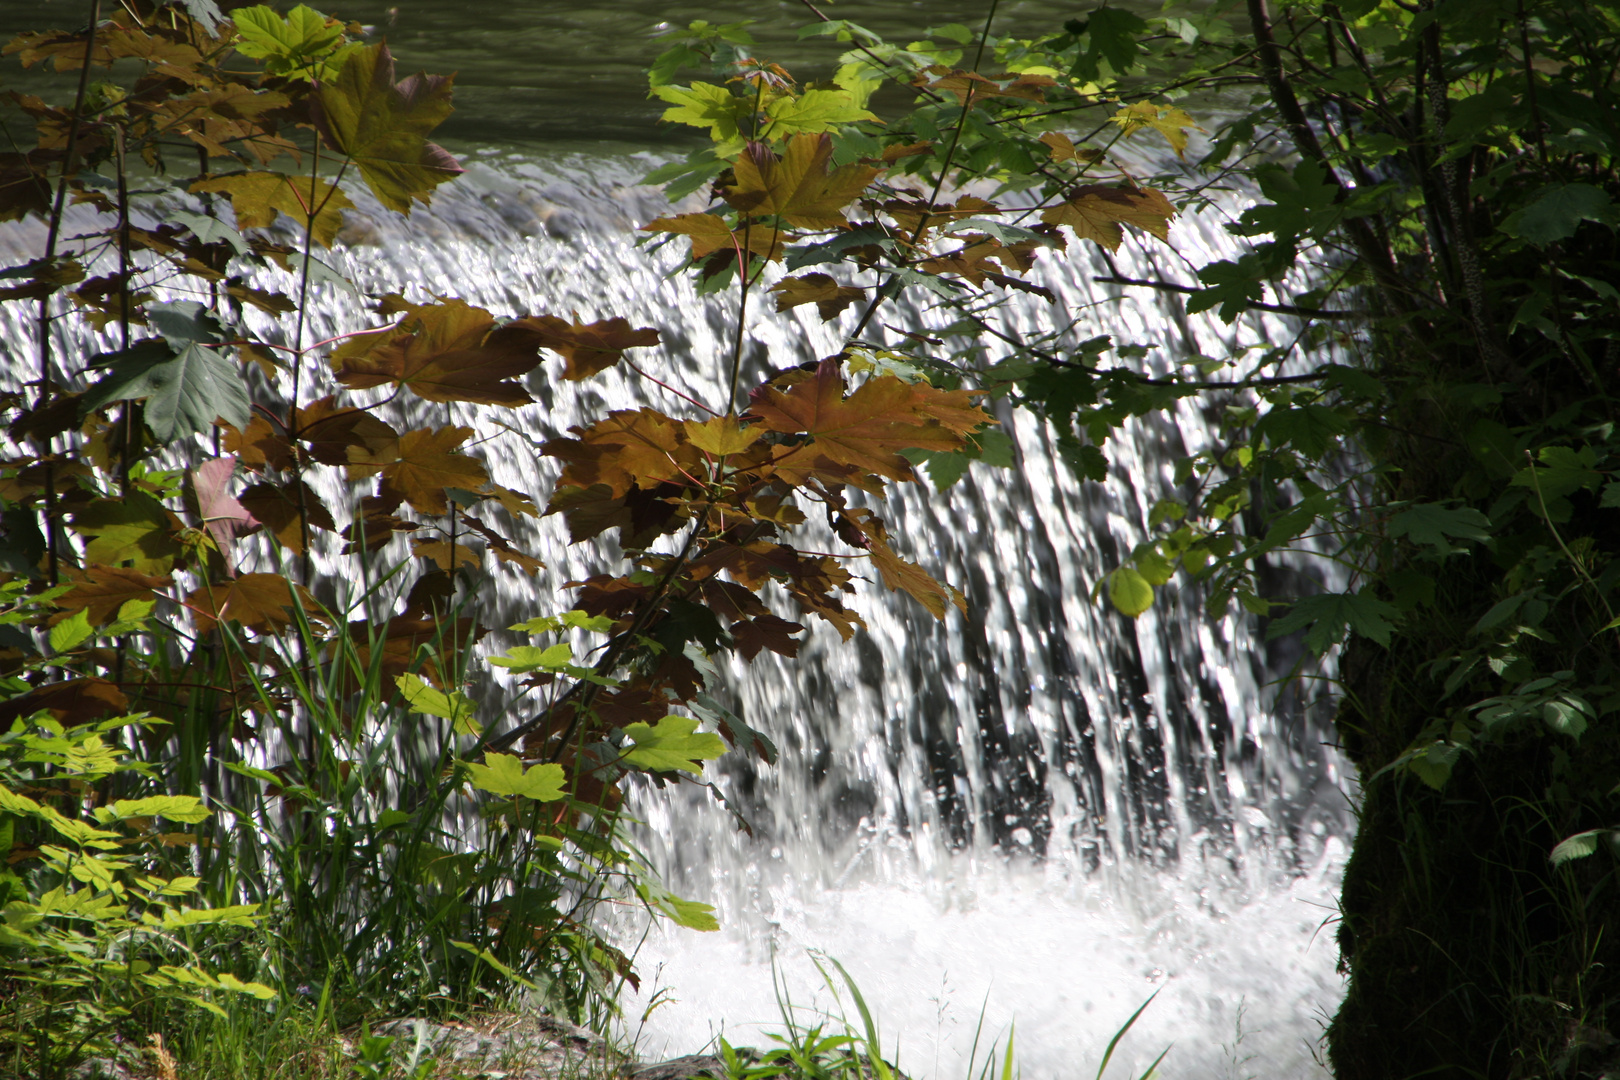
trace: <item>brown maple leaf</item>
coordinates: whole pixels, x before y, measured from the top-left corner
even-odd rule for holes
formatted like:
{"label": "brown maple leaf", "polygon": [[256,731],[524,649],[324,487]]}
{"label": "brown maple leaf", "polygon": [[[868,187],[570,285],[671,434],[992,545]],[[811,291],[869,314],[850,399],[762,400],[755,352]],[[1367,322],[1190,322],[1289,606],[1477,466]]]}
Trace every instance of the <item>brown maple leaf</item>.
{"label": "brown maple leaf", "polygon": [[964,425],[979,426],[990,418],[973,404],[968,391],[941,391],[924,383],[907,383],[890,375],[870,379],[846,397],[844,381],[836,359],[822,360],[814,376],[796,383],[785,392],[767,383],[752,394],[751,409],[769,430],[790,434],[809,434],[813,439],[778,458],[778,463],[809,448],[836,463],[902,482],[916,479],[910,465],[898,452],[905,449],[949,451],[963,446]]}
{"label": "brown maple leaf", "polygon": [[303,554],[305,525],[311,530],[335,531],[336,525],[331,512],[308,485],[300,481],[296,484],[257,483],[246,489],[240,497],[241,504],[276,537],[284,547],[296,554]]}
{"label": "brown maple leaf", "polygon": [[1123,239],[1122,223],[1138,226],[1161,240],[1167,240],[1169,222],[1175,215],[1175,209],[1161,192],[1154,189],[1097,185],[1086,185],[1072,190],[1065,201],[1044,211],[1041,219],[1050,224],[1070,226],[1080,239],[1091,239],[1112,251],[1117,250]]}
{"label": "brown maple leaf", "polygon": [[338,406],[333,395],[316,400],[308,407],[298,409],[296,415],[299,440],[308,444],[311,456],[323,464],[342,465],[349,463],[349,448],[357,448],[373,454],[384,454],[396,448],[399,436],[396,430],[364,409]]}
{"label": "brown maple leaf", "polygon": [[767,649],[789,658],[795,658],[803,641],[790,636],[804,629],[803,625],[769,614],[762,614],[751,619],[733,623],[729,628],[735,642],[736,649],[750,662],[763,649]]}
{"label": "brown maple leaf", "polygon": [[633,487],[650,488],[666,482],[684,486],[706,473],[706,464],[700,452],[688,441],[682,423],[648,407],[638,410],[617,410],[588,428],[571,428],[578,438],[549,440],[541,452],[566,463],[558,485],[587,488],[600,483],[607,486],[614,497],[621,497]]}
{"label": "brown maple leaf", "polygon": [[64,611],[53,618],[53,622],[69,616],[73,611],[84,610],[90,623],[99,626],[111,620],[126,602],[156,600],[156,591],[170,584],[170,578],[146,575],[130,568],[91,565],[82,571],[70,571],[67,575],[74,583],[70,590],[51,602]]}
{"label": "brown maple leaf", "polygon": [[850,305],[865,298],[865,289],[852,286],[842,286],[827,273],[813,272],[803,275],[785,278],[771,287],[770,291],[777,293],[776,310],[780,312],[808,303],[815,303],[823,321],[830,321]]}
{"label": "brown maple leaf", "polygon": [[290,469],[294,461],[292,445],[280,428],[258,413],[253,413],[246,429],[238,429],[228,424],[221,425],[223,431],[222,448],[235,454],[244,466],[256,469],[266,467],[278,470]]}
{"label": "brown maple leaf", "polygon": [[488,475],[482,463],[454,449],[473,435],[473,428],[449,426],[437,430],[421,429],[400,434],[396,447],[377,451],[350,445],[348,473],[351,480],[382,474],[381,493],[385,498],[397,495],[421,512],[438,515],[448,512],[446,487],[474,491],[488,481]]}
{"label": "brown maple leaf", "polygon": [[747,214],[780,216],[793,226],[818,229],[838,228],[848,223],[842,210],[864,192],[882,169],[873,166],[850,164],[830,169],[833,145],[829,134],[798,134],[788,141],[784,155],[776,156],[765,143],[750,142],[733,167],[734,182],[723,190],[726,203]]}
{"label": "brown maple leaf", "polygon": [[266,633],[284,629],[292,623],[292,610],[297,604],[312,614],[316,609],[314,600],[301,584],[296,586],[283,575],[267,573],[248,573],[224,582],[204,585],[186,596],[185,604],[192,612],[199,634],[207,633],[221,621],[233,621],[252,631]]}
{"label": "brown maple leaf", "polygon": [[716,252],[747,251],[771,261],[778,261],[782,258],[786,244],[796,238],[793,234],[782,232],[757,223],[734,231],[721,216],[704,213],[691,213],[659,218],[641,227],[641,231],[674,233],[688,236],[692,244],[691,258],[696,261]]}
{"label": "brown maple leaf", "polygon": [[355,208],[353,202],[335,185],[316,178],[268,172],[245,172],[197,181],[189,189],[194,192],[223,192],[229,194],[239,228],[266,228],[273,225],[278,215],[287,215],[301,228],[308,227],[314,242],[330,249],[342,224],[342,210]]}
{"label": "brown maple leaf", "polygon": [[329,361],[339,381],[352,388],[361,389],[391,384],[406,387],[423,399],[440,402],[457,401],[517,407],[534,400],[515,379],[530,372],[540,362],[535,343],[518,323],[497,327],[492,314],[458,299],[435,304],[414,306],[396,327],[350,338],[332,352]]}
{"label": "brown maple leaf", "polygon": [[528,334],[537,346],[547,348],[561,355],[565,359],[564,380],[579,381],[617,364],[627,349],[657,346],[660,342],[658,330],[650,328],[632,329],[628,321],[621,316],[582,325],[576,317],[571,323],[554,316],[531,316],[517,320],[504,329],[513,334]]}

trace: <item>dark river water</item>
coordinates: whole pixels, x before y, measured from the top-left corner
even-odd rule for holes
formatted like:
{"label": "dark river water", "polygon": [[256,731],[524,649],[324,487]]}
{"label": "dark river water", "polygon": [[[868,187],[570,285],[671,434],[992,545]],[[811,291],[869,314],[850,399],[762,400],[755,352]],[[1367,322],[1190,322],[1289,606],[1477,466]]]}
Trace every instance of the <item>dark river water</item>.
{"label": "dark river water", "polygon": [[[444,143],[463,148],[495,146],[528,151],[622,151],[639,147],[666,149],[701,136],[693,129],[658,124],[663,104],[646,96],[645,69],[662,48],[657,35],[699,19],[722,23],[750,20],[760,56],[781,62],[800,79],[827,76],[846,46],[827,38],[798,39],[798,30],[819,20],[801,0],[602,0],[596,3],[550,0],[349,0],[332,4],[328,13],[376,27],[389,40],[402,71],[456,72],[456,113],[438,132]],[[894,41],[922,38],[929,27],[953,23],[983,26],[991,0],[882,0],[853,3],[819,0],[815,5],[831,17],[850,19]],[[0,40],[29,29],[82,27],[89,11],[89,0],[0,0]],[[995,12],[995,33],[1040,37],[1093,5],[1055,0],[1002,0]],[[0,66],[0,87],[21,86],[38,93],[41,83],[9,59]],[[52,79],[57,97],[72,93],[71,78]]]}

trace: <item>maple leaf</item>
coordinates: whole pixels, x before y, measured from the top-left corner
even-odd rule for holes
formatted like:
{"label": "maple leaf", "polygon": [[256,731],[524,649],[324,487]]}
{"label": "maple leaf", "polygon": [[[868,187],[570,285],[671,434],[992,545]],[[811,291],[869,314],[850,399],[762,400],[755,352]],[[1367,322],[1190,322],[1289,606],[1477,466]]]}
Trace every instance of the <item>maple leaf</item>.
{"label": "maple leaf", "polygon": [[1169,221],[1177,212],[1162,193],[1153,189],[1096,185],[1086,185],[1074,189],[1065,201],[1043,212],[1042,220],[1050,224],[1069,225],[1080,239],[1091,239],[1112,251],[1117,250],[1123,239],[1122,222],[1140,227],[1162,240],[1167,240]]}
{"label": "maple leaf", "polygon": [[566,462],[558,485],[587,488],[602,483],[616,499],[625,495],[632,487],[651,488],[666,482],[685,486],[689,477],[707,472],[703,459],[686,438],[682,424],[648,407],[638,410],[617,410],[588,428],[572,428],[578,439],[554,439],[545,443],[541,453]]}
{"label": "maple leaf", "polygon": [[832,461],[896,480],[916,480],[910,465],[898,452],[903,449],[954,450],[964,445],[962,427],[971,420],[974,428],[990,418],[971,403],[972,395],[965,391],[940,391],[925,384],[911,384],[889,375],[870,379],[846,398],[844,381],[836,359],[822,360],[812,378],[797,382],[784,392],[768,384],[753,392],[750,408],[768,430],[789,434],[811,434],[810,447]]}
{"label": "maple leaf", "polygon": [[627,349],[657,346],[660,342],[659,331],[651,328],[631,329],[629,322],[620,316],[587,324],[580,323],[576,316],[571,323],[554,316],[531,316],[514,321],[505,328],[515,334],[528,334],[537,345],[560,354],[565,360],[564,380],[579,381],[617,364]]}
{"label": "maple leaf", "polygon": [[865,298],[865,289],[857,287],[841,285],[827,273],[813,272],[801,276],[785,278],[771,287],[771,291],[777,293],[776,310],[780,312],[808,303],[815,303],[823,321],[830,321],[850,305]]}
{"label": "maple leaf", "polygon": [[750,662],[764,648],[790,658],[796,657],[802,642],[791,635],[804,629],[803,625],[785,620],[770,614],[763,614],[750,619],[733,623],[729,628],[737,650]]}
{"label": "maple leaf", "polygon": [[861,121],[881,122],[877,116],[860,105],[853,94],[844,89],[810,89],[798,96],[786,95],[775,98],[766,107],[767,125],[764,132],[772,139],[781,139],[792,135],[830,132],[841,125]]}
{"label": "maple leaf", "polygon": [[406,387],[422,399],[439,402],[456,401],[517,407],[534,400],[514,378],[528,373],[540,363],[534,341],[513,323],[498,328],[491,313],[456,299],[441,303],[409,307],[407,317],[395,327],[350,338],[331,352],[329,361],[339,381],[352,388],[362,389],[391,384]]}
{"label": "maple leaf", "polygon": [[324,180],[305,176],[296,177],[274,172],[246,172],[197,181],[189,189],[194,192],[224,192],[230,197],[238,228],[269,228],[280,214],[285,214],[302,228],[308,229],[313,240],[322,247],[330,248],[342,224],[342,210],[355,207],[353,202],[338,188]]}
{"label": "maple leaf", "polygon": [[697,732],[698,720],[670,714],[655,724],[633,723],[622,729],[625,739],[624,761],[641,768],[659,771],[681,771],[701,775],[702,769],[701,761],[714,759],[723,755],[727,748],[718,735]]}
{"label": "maple leaf", "polygon": [[297,604],[309,612],[315,609],[314,601],[302,585],[297,585],[297,600],[294,596],[294,584],[281,574],[263,573],[248,573],[222,583],[202,586],[188,595],[185,602],[192,612],[199,634],[209,632],[221,621],[236,621],[247,629],[263,633],[275,632],[292,624],[291,610]]}
{"label": "maple leaf", "polygon": [[691,258],[696,261],[719,250],[738,250],[750,252],[771,261],[781,261],[786,245],[795,236],[761,225],[756,225],[733,231],[722,217],[706,213],[692,213],[659,218],[641,227],[641,231],[674,233],[688,236],[692,244]]}
{"label": "maple leaf", "polygon": [[452,730],[455,734],[478,735],[482,733],[482,728],[475,719],[476,708],[469,698],[457,691],[446,693],[437,689],[413,672],[396,676],[395,681],[411,712],[441,717],[452,721]]}
{"label": "maple leaf", "polygon": [[98,626],[110,621],[127,602],[154,601],[157,597],[156,591],[170,584],[170,578],[147,575],[128,568],[91,565],[81,572],[73,572],[68,575],[75,582],[70,590],[51,602],[65,612],[84,611],[90,623]]}
{"label": "maple leaf", "polygon": [[215,350],[197,341],[177,342],[149,339],[138,342],[126,351],[97,356],[109,374],[88,389],[79,401],[81,412],[86,415],[115,401],[145,400],[144,418],[160,444],[170,442],[183,435],[209,430],[218,418],[239,427],[247,425],[252,403],[237,368]]}
{"label": "maple leaf", "polygon": [[1145,128],[1151,128],[1163,134],[1179,157],[1183,157],[1188,142],[1187,129],[1203,131],[1191,116],[1179,107],[1171,106],[1161,107],[1145,101],[1126,106],[1109,119],[1121,126],[1122,134],[1127,136]]}
{"label": "maple leaf", "polygon": [[943,621],[949,603],[962,612],[966,613],[966,600],[956,588],[942,585],[919,566],[901,558],[890,548],[885,531],[880,528],[867,533],[871,560],[878,570],[885,586],[892,591],[904,591],[916,599],[937,619]]}
{"label": "maple leaf", "polygon": [[447,539],[416,538],[412,542],[412,554],[419,558],[430,559],[445,571],[454,571],[463,565],[476,569],[482,565],[481,553],[462,543],[453,543]]}
{"label": "maple leaf", "polygon": [[711,83],[695,82],[689,87],[668,84],[651,88],[651,94],[671,104],[662,115],[662,120],[709,129],[711,138],[724,149],[733,152],[736,141],[740,139],[740,121],[754,115],[754,95],[745,97],[734,94],[727,87]]}
{"label": "maple leaf", "polygon": [[276,426],[260,414],[254,413],[244,430],[228,424],[224,428],[221,445],[224,449],[237,456],[243,465],[250,468],[268,467],[279,470],[290,469],[293,463],[292,445]]}
{"label": "maple leaf", "polygon": [[74,531],[90,537],[84,552],[86,562],[113,566],[128,561],[140,573],[167,573],[173,568],[183,550],[175,535],[184,527],[179,519],[153,497],[140,492],[133,492],[121,499],[97,500],[75,511],[71,526]]}
{"label": "maple leaf", "polygon": [[541,802],[558,800],[564,797],[565,774],[561,765],[553,763],[540,764],[525,770],[518,756],[498,753],[486,753],[484,764],[464,763],[472,784],[477,789],[504,796],[530,798]]}
{"label": "maple leaf", "polygon": [[238,535],[257,527],[260,523],[228,490],[236,465],[235,456],[223,456],[203,463],[190,472],[202,525],[215,542],[225,560],[231,574],[235,573],[234,543]]}
{"label": "maple leaf", "polygon": [[397,494],[419,511],[431,514],[445,514],[448,510],[445,487],[475,490],[490,479],[481,462],[454,450],[473,435],[473,428],[449,426],[437,430],[421,429],[400,434],[396,446],[378,450],[350,445],[348,475],[352,480],[381,473],[383,495]]}
{"label": "maple leaf", "polygon": [[276,537],[283,546],[295,554],[303,554],[305,528],[335,531],[336,524],[330,511],[311,488],[300,480],[296,485],[286,484],[256,483],[245,490],[240,497],[241,504]]}
{"label": "maple leaf", "polygon": [[848,223],[842,210],[859,196],[882,170],[872,166],[850,164],[828,170],[834,148],[830,135],[802,134],[789,139],[784,154],[777,157],[765,143],[750,142],[733,167],[734,183],[723,190],[726,203],[747,214],[780,216],[790,224],[803,228],[822,229],[837,228]]}
{"label": "maple leaf", "polygon": [[373,453],[385,453],[396,446],[400,436],[396,430],[364,409],[336,406],[335,397],[328,395],[296,411],[298,438],[309,445],[311,456],[323,464],[340,465],[349,463],[349,448],[357,448]]}
{"label": "maple leaf", "polygon": [[395,84],[394,61],[385,43],[357,49],[348,55],[336,80],[321,83],[312,105],[314,124],[329,145],[352,158],[375,197],[390,209],[409,214],[412,199],[427,202],[434,188],[465,171],[449,153],[424,138],[451,113],[450,95],[453,77],[418,74]]}
{"label": "maple leaf", "polygon": [[0,221],[18,220],[29,214],[45,217],[49,215],[51,207],[50,193],[52,189],[49,173],[50,166],[62,152],[35,149],[26,154],[12,153],[0,153]]}
{"label": "maple leaf", "polygon": [[[463,513],[461,519],[467,526],[485,539],[491,552],[503,563],[513,564],[532,575],[543,569],[545,565],[542,561],[515,547],[508,539],[489,527],[476,516],[469,513]],[[442,566],[444,560],[437,560]]]}
{"label": "maple leaf", "polygon": [[699,449],[717,457],[737,454],[746,450],[762,437],[763,431],[756,427],[742,428],[735,417],[725,416],[701,422],[685,420],[684,427],[688,441]]}

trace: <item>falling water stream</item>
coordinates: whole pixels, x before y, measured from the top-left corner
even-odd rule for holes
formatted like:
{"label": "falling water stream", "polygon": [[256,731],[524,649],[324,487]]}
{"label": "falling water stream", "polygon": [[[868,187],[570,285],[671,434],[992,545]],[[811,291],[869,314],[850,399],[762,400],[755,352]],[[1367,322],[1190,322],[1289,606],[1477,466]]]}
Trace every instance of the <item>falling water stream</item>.
{"label": "falling water stream", "polygon": [[[969,614],[937,622],[908,598],[862,584],[854,601],[869,625],[846,645],[827,625],[812,625],[798,660],[763,656],[722,668],[715,694],[781,749],[775,767],[732,754],[711,775],[751,824],[751,837],[708,792],[679,787],[631,793],[645,849],[678,894],[716,905],[724,929],[708,935],[625,917],[617,930],[644,978],[625,1002],[625,1023],[646,1056],[695,1052],[718,1034],[739,1045],[780,1027],[773,971],[799,1005],[835,1006],[810,958],[837,957],[856,980],[912,1077],[960,1078],[982,1023],[981,1048],[1016,1024],[1017,1059],[1030,1079],[1092,1075],[1112,1034],[1149,995],[1159,994],[1118,1051],[1109,1075],[1138,1074],[1169,1045],[1163,1076],[1292,1078],[1323,1075],[1312,1049],[1341,992],[1331,932],[1338,878],[1352,826],[1346,766],[1332,749],[1323,695],[1277,685],[1298,658],[1292,642],[1265,643],[1246,614],[1209,617],[1196,587],[1168,585],[1151,611],[1134,622],[1088,600],[1090,589],[1145,534],[1149,507],[1173,488],[1173,461],[1214,441],[1208,402],[1185,401],[1170,421],[1136,423],[1111,445],[1108,483],[1084,483],[1055,456],[1052,433],[1020,411],[997,413],[1018,448],[1015,469],[976,466],[947,494],[912,485],[882,506],[900,550],[966,592]],[[470,171],[403,226],[366,203],[350,217],[334,260],[367,291],[455,295],[500,314],[576,312],[585,321],[617,315],[661,330],[660,376],[707,400],[721,400],[736,298],[701,299],[673,269],[674,254],[636,247],[634,227],[668,208],[658,193],[634,183],[653,159],[601,144],[584,154],[541,153],[499,126],[463,137]],[[1272,319],[1191,320],[1156,295],[1096,284],[1092,256],[1078,247],[1037,270],[1057,303],[1015,293],[1001,312],[1011,332],[1076,321],[1076,340],[1099,334],[1156,347],[1145,362],[1165,371],[1192,354],[1222,357],[1253,343],[1290,340],[1295,328]],[[491,424],[492,410],[418,403],[410,420],[474,425],[497,482],[544,496],[555,476],[530,445],[613,408],[683,403],[617,369],[583,384],[560,384],[543,368],[529,383],[539,402],[502,416],[522,436]],[[604,552],[570,546],[551,518],[529,540],[548,568],[538,580],[498,568],[485,622],[553,607],[560,585],[608,567]],[[833,353],[839,333],[802,308],[752,321],[745,376]],[[315,289],[309,339],[371,325],[363,307],[335,286]],[[1195,265],[1230,242],[1213,216],[1177,221],[1171,239]],[[33,331],[19,304],[0,305],[0,353],[15,372]],[[1184,276],[1179,256],[1139,247],[1120,264],[1138,276]],[[0,228],[5,266],[37,255],[35,228]],[[938,328],[936,313],[897,304],[883,322],[904,329]],[[83,356],[112,346],[107,338],[63,339],[59,356]],[[525,0],[501,10],[553,15],[553,5]],[[1277,565],[1275,581],[1306,581],[1298,569]],[[645,22],[659,5],[626,4]],[[257,332],[281,333],[250,312]],[[431,42],[416,57],[433,67]]]}
{"label": "falling water stream", "polygon": [[[1062,1078],[1099,1059],[1110,1035],[1153,992],[1161,992],[1116,1057],[1139,1070],[1173,1042],[1166,1075],[1312,1076],[1311,1046],[1339,994],[1329,922],[1349,824],[1344,771],[1331,749],[1320,703],[1271,685],[1296,659],[1288,644],[1265,644],[1243,614],[1210,619],[1195,588],[1167,586],[1154,609],[1134,623],[1087,599],[1090,588],[1144,534],[1148,507],[1172,487],[1173,461],[1213,438],[1207,419],[1188,402],[1171,422],[1136,425],[1112,445],[1109,483],[1085,484],[1056,459],[1049,431],[1019,411],[999,414],[1017,447],[1016,469],[975,468],[947,494],[913,485],[883,506],[902,551],[967,593],[969,613],[938,622],[907,598],[866,584],[855,601],[870,625],[846,645],[826,625],[812,625],[798,660],[763,657],[723,669],[716,694],[781,749],[775,767],[733,755],[713,773],[754,829],[750,838],[708,793],[678,788],[633,793],[644,846],[676,892],[716,905],[724,928],[715,935],[624,920],[620,932],[644,976],[625,1013],[646,1054],[691,1052],[722,1032],[734,1043],[757,1042],[776,1014],[772,966],[801,1005],[832,1006],[809,956],[834,956],[853,974],[913,1076],[961,1076],[983,1013],[984,1043],[1014,1023],[1025,1076]],[[647,162],[610,158],[538,161],[503,153],[473,157],[468,176],[404,225],[378,212],[352,214],[335,259],[366,291],[456,295],[500,313],[577,313],[584,321],[616,315],[661,329],[660,375],[703,399],[720,400],[736,300],[697,298],[669,254],[638,249],[631,226],[659,212],[661,195],[633,183]],[[1076,334],[1158,345],[1147,361],[1163,368],[1192,353],[1215,356],[1290,332],[1267,321],[1189,321],[1156,298],[1092,284],[1092,257],[1079,248],[1038,271],[1057,303],[1016,295],[1003,312],[1010,329],[1026,331],[1077,318]],[[559,384],[539,371],[530,384],[539,401],[502,418],[529,439],[491,424],[491,409],[417,404],[416,422],[472,424],[497,482],[543,495],[553,476],[529,445],[614,407],[681,404],[617,369],[585,384]],[[607,566],[600,550],[569,547],[552,518],[530,542],[549,567],[539,581],[499,568],[485,621],[498,625],[555,603],[556,588]],[[837,330],[801,310],[752,322],[748,360],[755,370],[790,366],[837,350]],[[370,325],[351,295],[323,286],[312,301],[312,338]],[[1175,243],[1193,256],[1223,242],[1212,222],[1178,222]],[[4,307],[3,341],[21,357],[31,331],[17,305]],[[900,304],[885,321],[892,327],[938,329],[936,314]],[[20,262],[33,230],[13,227],[0,241]],[[1142,248],[1128,273],[1175,273]],[[65,356],[111,347],[110,340],[63,341]]]}

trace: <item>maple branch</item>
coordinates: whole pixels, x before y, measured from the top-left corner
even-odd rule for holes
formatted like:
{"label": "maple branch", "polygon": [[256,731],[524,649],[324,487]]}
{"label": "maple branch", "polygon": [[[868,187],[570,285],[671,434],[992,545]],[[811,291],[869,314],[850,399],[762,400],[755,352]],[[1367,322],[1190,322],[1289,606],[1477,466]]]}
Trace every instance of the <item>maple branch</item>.
{"label": "maple branch", "polygon": [[[1245,305],[1247,309],[1264,311],[1308,318],[1339,319],[1353,319],[1365,317],[1360,312],[1332,309],[1313,309],[1292,305],[1272,304],[1249,300]],[[1161,281],[1116,276],[1107,277],[1093,277],[1093,281],[1098,283],[1145,287],[1182,294],[1195,294],[1204,291],[1197,288]]]}
{"label": "maple branch", "polygon": [[639,376],[708,413],[712,416],[718,417],[722,415],[695,398],[646,373],[621,353],[621,361]]}

